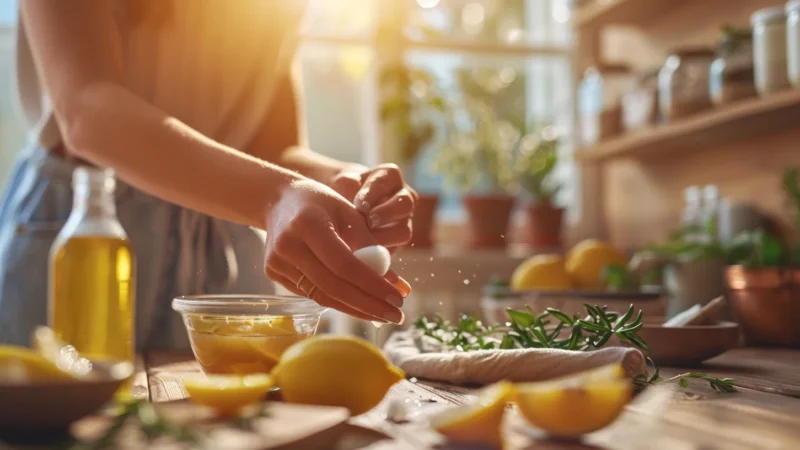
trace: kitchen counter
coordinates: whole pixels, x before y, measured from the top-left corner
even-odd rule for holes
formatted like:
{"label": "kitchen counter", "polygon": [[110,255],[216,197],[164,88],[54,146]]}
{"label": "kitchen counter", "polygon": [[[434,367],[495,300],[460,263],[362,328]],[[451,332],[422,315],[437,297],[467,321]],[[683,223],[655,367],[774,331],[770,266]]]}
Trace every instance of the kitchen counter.
{"label": "kitchen counter", "polygon": [[[738,393],[716,393],[702,380],[692,380],[688,388],[675,387],[670,399],[655,409],[635,399],[620,419],[609,427],[586,437],[583,442],[560,442],[543,439],[529,431],[513,408],[507,416],[507,436],[510,449],[596,449],[600,448],[631,449],[767,449],[800,448],[800,350],[742,348],[734,350],[711,360],[702,367],[689,369],[734,378]],[[442,439],[426,425],[425,414],[452,405],[463,404],[474,398],[474,389],[432,382],[404,380],[393,387],[384,403],[369,413],[350,419],[337,435],[337,439],[330,438],[322,448],[349,450],[362,448],[397,449],[459,448],[442,446]],[[140,373],[136,380],[136,389],[155,403],[179,401],[187,397],[180,378],[181,374],[200,370],[190,356],[161,353],[152,353],[144,356]],[[409,422],[401,424],[390,423],[384,418],[388,402],[398,398],[415,405]],[[686,369],[664,368],[661,375],[667,376],[690,371]]]}

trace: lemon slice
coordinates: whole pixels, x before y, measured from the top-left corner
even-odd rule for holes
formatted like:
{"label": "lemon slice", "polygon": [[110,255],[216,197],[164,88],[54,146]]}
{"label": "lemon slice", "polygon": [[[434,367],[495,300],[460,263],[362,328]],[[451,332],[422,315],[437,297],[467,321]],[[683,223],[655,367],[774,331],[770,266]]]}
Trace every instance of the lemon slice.
{"label": "lemon slice", "polygon": [[54,364],[35,351],[22,347],[7,345],[0,345],[0,383],[9,383],[16,384],[36,382],[46,382],[70,380],[75,379],[71,374],[60,369]]}
{"label": "lemon slice", "polygon": [[187,376],[182,380],[192,402],[214,409],[218,414],[227,416],[234,415],[247,406],[261,400],[268,391],[274,385],[271,376],[264,374],[254,374],[243,376],[233,375]]}
{"label": "lemon slice", "polygon": [[485,388],[479,392],[476,402],[444,411],[431,418],[431,426],[438,432],[446,437],[451,443],[460,444],[477,444],[502,447],[502,424],[507,402],[513,398],[514,386],[507,382],[500,382]]}
{"label": "lemon slice", "polygon": [[624,376],[624,369],[618,364],[612,364],[597,369],[558,379],[544,382],[518,384],[516,390],[516,400],[520,413],[529,423],[553,436],[575,438],[601,429],[609,425],[621,414],[632,395],[632,382]]}
{"label": "lemon slice", "polygon": [[34,347],[39,354],[62,370],[71,374],[77,377],[85,377],[91,374],[92,368],[92,363],[86,358],[79,354],[76,348],[60,339],[51,328],[44,326],[39,326],[34,330],[33,337],[33,343]]}

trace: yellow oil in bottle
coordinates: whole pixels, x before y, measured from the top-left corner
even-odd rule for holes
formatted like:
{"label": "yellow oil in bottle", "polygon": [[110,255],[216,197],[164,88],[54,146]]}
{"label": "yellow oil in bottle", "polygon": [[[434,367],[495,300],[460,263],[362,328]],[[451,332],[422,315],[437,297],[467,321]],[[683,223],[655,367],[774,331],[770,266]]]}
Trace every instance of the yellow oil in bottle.
{"label": "yellow oil in bottle", "polygon": [[[74,201],[72,213],[56,239],[50,252],[49,293],[49,325],[61,340],[74,347],[83,356],[95,361],[109,360],[135,362],[135,303],[136,267],[134,251],[116,215],[114,196],[115,180],[112,171],[83,167],[76,170],[73,177]],[[132,384],[128,383],[117,395],[117,400],[128,400],[132,394]]]}
{"label": "yellow oil in bottle", "polygon": [[69,239],[54,252],[52,267],[52,286],[51,321],[52,327],[58,336],[88,358],[112,358],[120,360],[134,361],[134,289],[135,269],[133,252],[128,241],[122,238],[102,236],[77,236]]}

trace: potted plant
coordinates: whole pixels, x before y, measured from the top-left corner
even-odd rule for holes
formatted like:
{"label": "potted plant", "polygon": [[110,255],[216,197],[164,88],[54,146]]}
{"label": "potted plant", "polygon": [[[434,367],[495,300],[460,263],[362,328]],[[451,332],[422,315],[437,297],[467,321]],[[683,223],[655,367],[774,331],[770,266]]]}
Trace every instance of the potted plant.
{"label": "potted plant", "polygon": [[479,99],[465,97],[463,102],[449,114],[447,140],[437,155],[434,165],[435,170],[443,175],[446,183],[464,193],[463,202],[467,215],[468,246],[475,248],[505,246],[510,215],[514,205],[517,182],[512,169],[514,148],[519,139],[519,132],[510,122],[500,119],[493,108]]}
{"label": "potted plant", "polygon": [[540,133],[530,132],[524,134],[519,142],[517,153],[517,174],[521,188],[530,195],[530,200],[526,206],[527,224],[527,243],[536,249],[559,249],[562,245],[562,237],[563,209],[555,205],[554,198],[561,186],[553,180],[553,174],[558,162],[558,137],[551,127],[545,127]]}
{"label": "potted plant", "polygon": [[436,137],[437,129],[437,119],[441,122],[441,115],[445,110],[445,103],[443,97],[439,95],[435,77],[426,71],[403,64],[385,67],[380,73],[380,83],[383,100],[380,109],[380,117],[388,132],[388,141],[383,145],[396,145],[397,164],[401,167],[408,183],[418,190],[419,197],[412,220],[412,239],[409,245],[423,248],[433,246],[432,233],[436,210],[440,197],[434,192],[421,192],[414,179],[415,167],[421,153]]}
{"label": "potted plant", "polygon": [[[728,250],[728,266],[725,271],[725,281],[730,294],[731,308],[749,344],[800,347],[800,268],[800,247],[796,244],[792,246],[785,244],[775,235],[760,230],[752,233],[742,233],[733,240]],[[800,229],[800,186],[797,169],[789,169],[783,173],[783,188],[793,203],[795,215],[795,233]]]}
{"label": "potted plant", "polygon": [[681,312],[697,304],[703,305],[724,293],[723,273],[726,265],[725,250],[718,240],[716,233],[716,220],[711,217],[704,226],[687,226],[673,233],[667,241],[660,244],[648,247],[633,257],[631,271],[642,277],[647,271],[652,279],[654,269],[658,271],[663,285],[669,296],[667,313],[671,316]]}

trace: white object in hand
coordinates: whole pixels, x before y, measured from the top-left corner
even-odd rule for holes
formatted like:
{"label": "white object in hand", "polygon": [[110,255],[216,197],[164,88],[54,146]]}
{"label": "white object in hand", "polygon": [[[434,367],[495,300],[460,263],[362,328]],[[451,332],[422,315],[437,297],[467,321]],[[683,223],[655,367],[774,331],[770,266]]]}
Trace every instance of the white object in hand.
{"label": "white object in hand", "polygon": [[391,264],[391,253],[383,246],[376,245],[374,246],[365,247],[355,251],[354,255],[380,275],[383,276],[388,272]]}
{"label": "white object in hand", "polygon": [[[382,276],[388,272],[391,264],[391,254],[385,247],[377,245],[362,248],[353,252],[356,257]],[[383,324],[382,322],[372,321],[372,322],[375,327],[375,342],[378,346],[378,330]]]}

